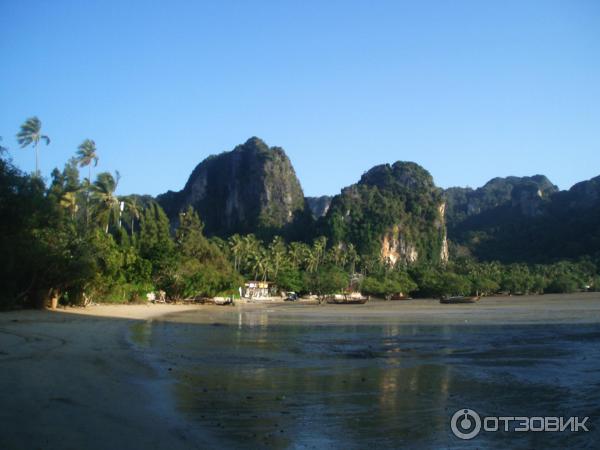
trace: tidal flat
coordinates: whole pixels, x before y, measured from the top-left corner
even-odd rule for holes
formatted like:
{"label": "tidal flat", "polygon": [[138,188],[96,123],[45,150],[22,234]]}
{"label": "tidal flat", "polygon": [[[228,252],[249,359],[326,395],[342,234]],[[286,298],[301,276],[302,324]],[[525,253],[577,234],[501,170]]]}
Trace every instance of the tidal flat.
{"label": "tidal flat", "polygon": [[[289,304],[218,307],[172,314],[136,326],[138,343],[154,354],[172,375],[175,407],[226,448],[538,448],[589,448],[600,438],[596,425],[600,417],[600,297],[596,294],[487,298],[475,305],[441,305],[433,300],[373,301],[364,305],[313,305]],[[589,416],[590,432],[550,433],[484,432],[471,441],[460,440],[451,433],[450,420],[455,410],[470,408],[485,416]]]}
{"label": "tidal flat", "polygon": [[[436,300],[372,301],[364,305],[304,305],[296,303],[230,306],[138,305],[107,305],[55,311],[17,311],[0,314],[0,421],[0,449],[42,448],[46,449],[249,448],[593,448],[600,439],[600,294],[584,294],[485,298],[475,305],[440,305]],[[471,408],[483,416],[588,416],[588,432],[539,433],[484,432],[469,442],[458,439],[451,433],[450,420],[456,409]]]}

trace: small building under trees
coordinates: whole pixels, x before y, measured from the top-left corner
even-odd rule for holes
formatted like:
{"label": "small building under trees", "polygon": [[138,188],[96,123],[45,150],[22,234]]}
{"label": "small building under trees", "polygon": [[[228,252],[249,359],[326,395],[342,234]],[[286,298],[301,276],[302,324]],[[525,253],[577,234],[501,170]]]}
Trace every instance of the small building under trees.
{"label": "small building under trees", "polygon": [[277,296],[277,287],[274,282],[264,281],[249,281],[245,283],[243,288],[241,288],[241,297],[249,299],[265,299],[270,297]]}

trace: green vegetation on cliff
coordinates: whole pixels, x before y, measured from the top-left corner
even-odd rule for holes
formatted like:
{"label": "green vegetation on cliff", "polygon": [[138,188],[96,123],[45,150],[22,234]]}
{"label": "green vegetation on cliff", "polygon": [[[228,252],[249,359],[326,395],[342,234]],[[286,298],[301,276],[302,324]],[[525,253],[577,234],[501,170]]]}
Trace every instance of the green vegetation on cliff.
{"label": "green vegetation on cliff", "polygon": [[[476,199],[481,208],[460,219],[454,214],[455,256],[446,262],[443,197],[427,171],[413,163],[400,162],[375,167],[364,174],[360,181],[333,198],[327,214],[314,224],[292,170],[282,150],[268,147],[253,138],[241,148],[201,163],[182,192],[198,196],[201,208],[209,208],[205,216],[190,204],[181,203],[182,193],[161,197],[171,216],[151,196],[117,196],[120,173],[99,172],[92,181],[91,165],[101,153],[92,140],[85,140],[78,152],[61,170],[54,169],[47,186],[41,174],[25,175],[12,164],[5,149],[0,152],[0,278],[0,308],[38,305],[52,297],[66,304],[93,301],[144,301],[148,292],[164,291],[168,300],[234,294],[245,279],[274,280],[281,289],[322,294],[352,289],[383,297],[399,293],[421,296],[452,294],[489,295],[500,291],[517,294],[600,289],[600,177],[576,185],[567,192],[554,192],[551,184],[539,176],[513,183],[508,195],[499,178],[492,183],[491,196]],[[257,190],[246,199],[239,189],[249,188],[243,178],[250,175]],[[223,182],[227,167],[243,171],[233,182]],[[228,226],[222,233],[208,231],[209,224]],[[237,201],[229,215],[217,210]],[[79,167],[87,167],[88,179],[80,179]],[[455,195],[454,212],[464,208]],[[246,231],[232,235],[237,226]],[[498,258],[512,263],[500,264]]]}
{"label": "green vegetation on cliff", "polygon": [[459,187],[445,191],[448,202],[448,234],[456,254],[470,254],[482,260],[498,260],[509,263],[518,262],[544,263],[567,259],[574,259],[586,256],[598,257],[600,253],[600,176],[577,184],[567,191],[560,191],[543,176],[518,178],[495,179],[476,191],[468,191],[466,197]]}
{"label": "green vegetation on cliff", "polygon": [[392,165],[381,165],[373,168],[364,174],[358,183],[344,189],[340,195],[334,197],[327,213],[320,223],[320,230],[329,237],[333,245],[345,245],[351,242],[361,255],[380,256],[393,263],[399,262],[404,263],[419,261],[442,262],[444,258],[445,232],[441,191],[436,187],[430,174],[417,164],[409,162],[397,162]]}

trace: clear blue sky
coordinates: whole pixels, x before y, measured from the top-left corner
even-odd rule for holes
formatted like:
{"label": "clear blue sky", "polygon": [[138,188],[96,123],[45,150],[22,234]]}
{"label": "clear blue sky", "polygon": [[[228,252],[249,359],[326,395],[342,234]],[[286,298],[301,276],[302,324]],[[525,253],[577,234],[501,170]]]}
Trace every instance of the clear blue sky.
{"label": "clear blue sky", "polygon": [[0,133],[19,167],[33,171],[34,152],[19,149],[13,137],[28,116],[38,115],[53,143],[41,149],[41,168],[45,176],[71,156],[84,138],[95,139],[100,153],[99,171],[119,169],[123,176],[119,192],[155,194],[182,187],[194,166],[208,155],[230,149],[254,135],[286,149],[307,195],[335,194],[375,164],[405,160],[416,161],[431,172],[439,186],[480,185],[494,176],[545,174],[562,188],[600,174],[600,2],[596,0],[532,1],[224,1],[34,1],[0,0]]}

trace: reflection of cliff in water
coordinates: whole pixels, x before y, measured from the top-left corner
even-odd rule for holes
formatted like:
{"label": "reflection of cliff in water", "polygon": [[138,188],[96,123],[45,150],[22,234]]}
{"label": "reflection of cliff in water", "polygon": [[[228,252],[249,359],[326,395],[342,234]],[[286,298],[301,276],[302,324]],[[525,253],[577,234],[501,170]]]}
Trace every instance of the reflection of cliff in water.
{"label": "reflection of cliff in water", "polygon": [[[202,356],[195,367],[188,366],[180,374],[177,396],[182,409],[212,428],[223,431],[223,438],[240,444],[249,439],[258,444],[267,443],[276,447],[294,444],[323,446],[335,442],[350,442],[377,429],[385,430],[385,440],[399,438],[405,428],[408,433],[408,420],[401,424],[398,420],[402,411],[444,409],[448,371],[445,367],[434,365],[400,368],[402,355],[387,343],[376,351],[361,342],[365,327],[344,327],[343,333],[333,333],[327,327],[267,326],[255,317],[253,327],[205,326],[203,346],[214,350]],[[432,404],[424,409],[420,393],[424,390],[437,392],[427,401]]]}
{"label": "reflection of cliff in water", "polygon": [[[556,363],[572,356],[556,327],[489,327],[485,329],[474,327],[387,325],[373,326],[330,326],[269,324],[266,315],[241,315],[236,325],[154,324],[152,342],[176,369],[176,396],[179,407],[202,426],[208,427],[223,440],[224,446],[284,448],[292,447],[379,448],[396,448],[404,446],[446,446],[459,444],[449,431],[448,419],[457,409],[468,406],[491,415],[494,411],[535,416],[539,405],[552,414],[571,412],[578,404],[594,405],[589,398],[599,399],[592,387],[600,382],[600,376],[573,361],[557,372]],[[483,436],[475,444],[489,447],[508,445],[507,436]],[[600,333],[595,333],[595,342],[585,341],[586,351],[599,354]],[[541,444],[540,437],[519,436],[520,441]],[[577,436],[587,441],[592,436]]]}

